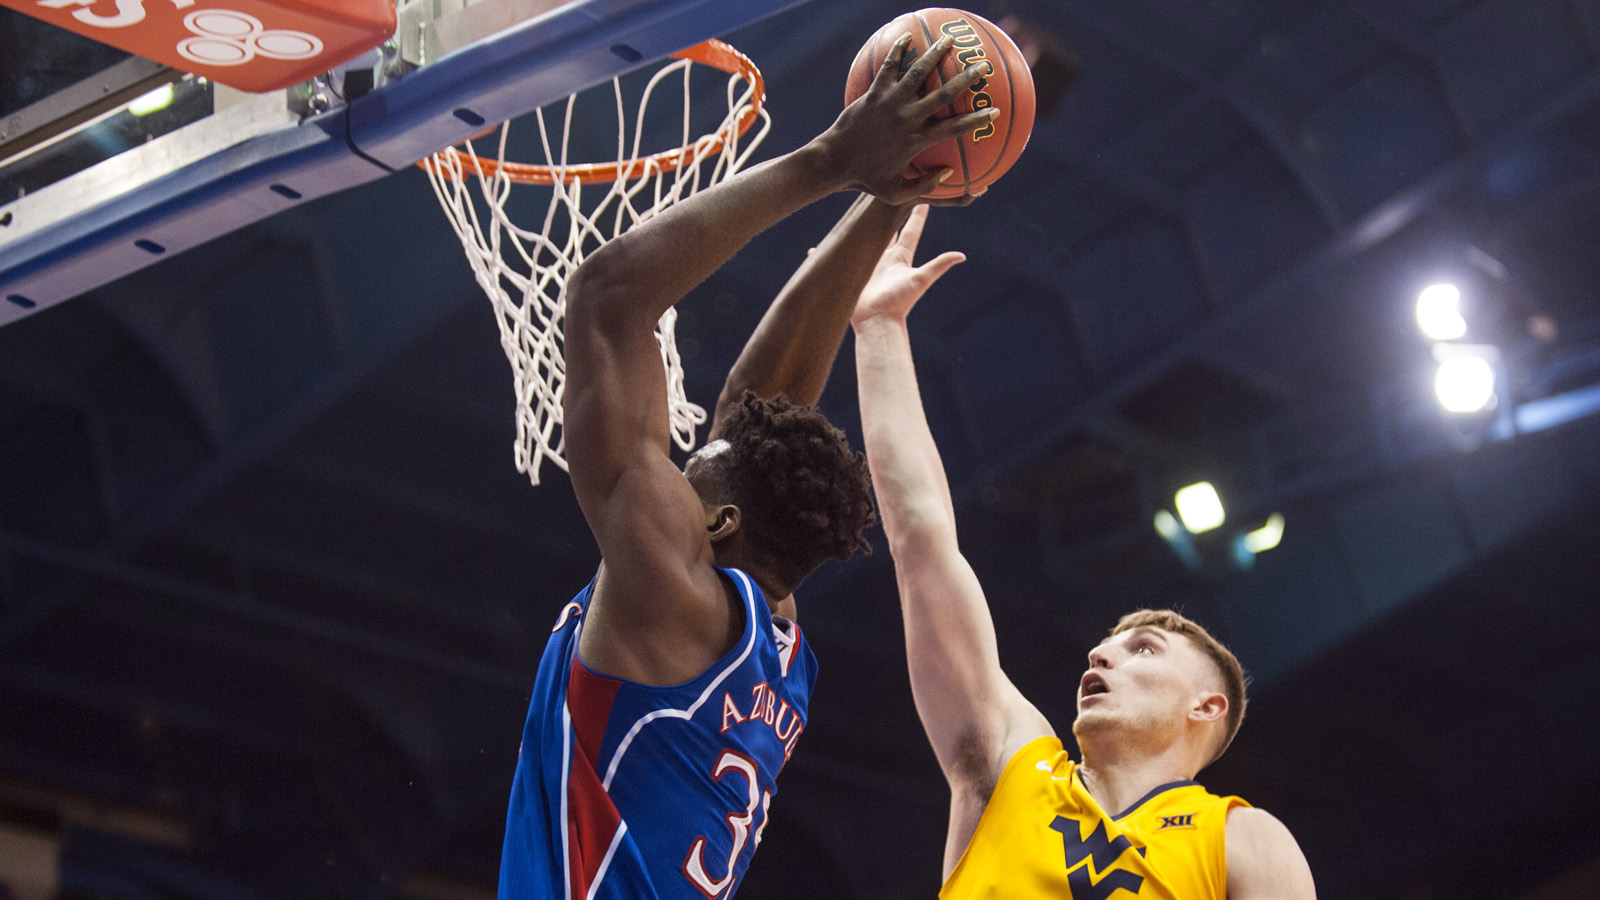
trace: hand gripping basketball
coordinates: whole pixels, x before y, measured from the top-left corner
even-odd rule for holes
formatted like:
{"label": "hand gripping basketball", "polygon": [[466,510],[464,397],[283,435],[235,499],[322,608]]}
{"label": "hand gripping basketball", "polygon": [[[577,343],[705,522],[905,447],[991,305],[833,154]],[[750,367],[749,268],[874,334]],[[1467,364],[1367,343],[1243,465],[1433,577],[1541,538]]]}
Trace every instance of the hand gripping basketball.
{"label": "hand gripping basketball", "polygon": [[947,107],[984,72],[980,65],[971,66],[934,91],[919,97],[919,90],[953,44],[949,38],[939,40],[907,67],[905,63],[911,36],[906,33],[886,56],[867,91],[843,111],[834,124],[816,140],[826,149],[830,167],[844,179],[848,186],[871,194],[886,202],[897,205],[920,197],[934,190],[950,169],[933,170],[913,179],[905,176],[909,164],[920,152],[991,120],[997,111],[988,109],[942,119],[933,118],[936,111]]}
{"label": "hand gripping basketball", "polygon": [[913,178],[948,167],[956,173],[925,197],[931,201],[979,195],[1017,161],[1027,144],[1035,114],[1035,98],[1029,64],[1016,45],[1002,29],[982,17],[960,9],[936,7],[906,13],[885,24],[866,41],[850,66],[844,98],[846,106],[864,93],[897,39],[909,31],[912,35],[911,53],[945,36],[954,44],[924,85],[929,93],[974,64],[985,70],[949,107],[940,109],[935,116],[954,116],[975,110],[996,109],[1000,115],[953,139],[933,146],[914,159],[907,175]]}

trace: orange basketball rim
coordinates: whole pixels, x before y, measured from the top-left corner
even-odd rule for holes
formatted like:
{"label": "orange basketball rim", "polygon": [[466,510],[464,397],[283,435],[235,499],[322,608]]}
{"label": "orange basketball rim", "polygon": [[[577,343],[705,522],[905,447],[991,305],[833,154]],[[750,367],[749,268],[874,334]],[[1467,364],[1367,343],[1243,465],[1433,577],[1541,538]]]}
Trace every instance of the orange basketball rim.
{"label": "orange basketball rim", "polygon": [[[559,181],[569,184],[575,181],[586,184],[611,183],[673,171],[721,152],[731,139],[742,137],[760,116],[765,100],[764,80],[754,61],[722,40],[712,39],[672,54],[672,58],[705,64],[728,74],[742,77],[751,85],[750,102],[739,110],[736,119],[716,132],[702,137],[689,145],[638,158],[621,161],[560,166],[507,162],[481,156],[472,151],[468,141],[466,151],[454,146],[444,151],[455,154],[465,171],[475,171],[486,177],[502,176],[517,184],[552,185]],[[440,166],[441,174],[452,175],[447,168]],[[493,127],[473,137],[489,133]],[[417,164],[424,167],[428,161],[424,160]]]}

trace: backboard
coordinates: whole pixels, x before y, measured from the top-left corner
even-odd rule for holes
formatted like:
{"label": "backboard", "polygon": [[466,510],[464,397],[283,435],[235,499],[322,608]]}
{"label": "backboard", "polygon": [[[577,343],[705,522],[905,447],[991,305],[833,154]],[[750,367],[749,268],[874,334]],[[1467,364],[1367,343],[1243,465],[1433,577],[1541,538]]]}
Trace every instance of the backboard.
{"label": "backboard", "polygon": [[[318,79],[266,94],[245,94],[134,58],[80,86],[0,119],[0,182],[11,190],[0,198],[0,326],[61,302],[171,255],[303,202],[383,177],[490,126],[800,3],[805,0],[406,0],[399,5],[397,34],[385,45]],[[84,166],[73,142],[104,145],[149,105],[151,96],[167,108],[168,130]],[[104,97],[127,98],[108,109]]]}

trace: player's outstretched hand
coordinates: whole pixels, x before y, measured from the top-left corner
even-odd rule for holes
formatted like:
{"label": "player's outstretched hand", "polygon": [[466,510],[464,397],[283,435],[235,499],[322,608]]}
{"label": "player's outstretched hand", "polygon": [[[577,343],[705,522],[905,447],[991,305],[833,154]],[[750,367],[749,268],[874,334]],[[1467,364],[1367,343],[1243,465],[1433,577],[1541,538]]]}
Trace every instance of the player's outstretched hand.
{"label": "player's outstretched hand", "polygon": [[904,319],[927,290],[949,270],[967,258],[961,252],[946,252],[919,267],[912,264],[928,214],[928,206],[919,204],[911,213],[896,239],[884,251],[858,301],[852,316],[852,323],[858,326],[869,319],[877,317]]}
{"label": "player's outstretched hand", "polygon": [[952,170],[943,168],[914,179],[904,177],[911,159],[929,147],[976,128],[999,112],[993,108],[937,120],[933,114],[948,106],[986,70],[982,63],[971,66],[936,90],[919,97],[919,90],[953,43],[946,35],[908,66],[902,64],[909,51],[910,35],[906,34],[891,49],[866,92],[843,111],[834,124],[815,140],[825,149],[830,166],[844,178],[850,188],[866,192],[895,206],[915,199],[933,190]]}

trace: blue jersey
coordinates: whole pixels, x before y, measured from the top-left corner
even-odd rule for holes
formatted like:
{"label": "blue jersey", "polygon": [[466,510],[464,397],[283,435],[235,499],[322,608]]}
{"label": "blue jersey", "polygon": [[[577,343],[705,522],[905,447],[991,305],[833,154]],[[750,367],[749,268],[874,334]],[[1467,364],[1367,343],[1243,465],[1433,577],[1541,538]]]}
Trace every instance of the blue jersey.
{"label": "blue jersey", "polygon": [[740,569],[719,570],[736,587],[745,609],[743,634],[729,652],[698,677],[677,686],[652,686],[596,674],[582,663],[577,650],[593,581],[561,612],[542,657],[527,718],[509,806],[499,885],[499,900],[721,900],[732,895],[762,836],[777,777],[804,728],[817,662],[793,621],[772,616],[759,587]]}

